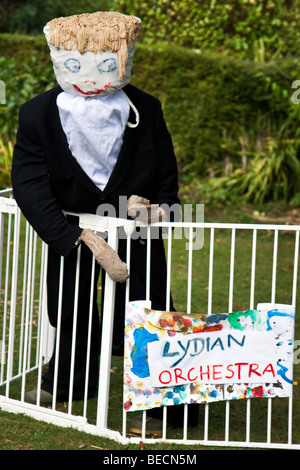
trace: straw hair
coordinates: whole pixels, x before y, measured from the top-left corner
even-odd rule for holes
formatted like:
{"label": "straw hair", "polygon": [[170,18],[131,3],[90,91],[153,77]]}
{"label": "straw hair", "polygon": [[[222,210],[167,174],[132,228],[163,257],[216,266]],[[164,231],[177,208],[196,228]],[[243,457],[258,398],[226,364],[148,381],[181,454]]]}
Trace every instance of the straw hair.
{"label": "straw hair", "polygon": [[81,53],[88,52],[104,52],[106,51],[117,52],[119,64],[119,74],[121,79],[124,77],[126,64],[128,57],[128,50],[138,35],[140,27],[140,21],[137,17],[126,15],[116,12],[97,12],[56,18],[47,23],[46,28],[49,35],[49,42],[57,48],[63,48],[66,50],[77,50]]}

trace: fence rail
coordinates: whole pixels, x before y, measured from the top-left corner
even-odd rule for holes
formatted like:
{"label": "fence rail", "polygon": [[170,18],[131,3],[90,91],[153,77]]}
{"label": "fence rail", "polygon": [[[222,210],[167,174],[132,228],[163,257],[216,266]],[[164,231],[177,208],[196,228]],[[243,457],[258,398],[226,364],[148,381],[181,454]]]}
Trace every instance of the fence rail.
{"label": "fence rail", "polygon": [[[143,442],[166,442],[195,445],[300,449],[299,407],[300,395],[298,390],[299,368],[297,361],[294,365],[294,377],[293,396],[286,398],[253,398],[200,405],[199,426],[190,429],[188,421],[188,405],[184,406],[183,428],[170,430],[167,424],[168,407],[163,407],[162,437],[149,438],[147,432],[147,412],[143,410],[142,435],[136,436],[130,432],[128,423],[133,413],[123,409],[123,359],[111,355],[115,285],[107,276],[103,301],[102,335],[98,384],[98,392],[94,398],[88,399],[86,386],[84,400],[73,400],[72,385],[75,355],[75,341],[72,348],[69,398],[64,405],[59,402],[54,392],[51,406],[40,406],[39,392],[36,405],[25,402],[25,392],[32,388],[40,389],[43,373],[55,348],[59,358],[60,320],[56,330],[49,323],[47,313],[47,297],[46,282],[48,248],[24,219],[10,191],[0,193],[0,342],[0,407],[4,410],[26,414],[40,420],[64,426],[71,426],[89,433],[113,439],[123,444]],[[297,295],[300,226],[259,224],[235,224],[188,222],[162,222],[154,225],[164,229],[167,270],[165,309],[169,310],[171,293],[178,311],[189,313],[213,313],[252,309],[260,302],[288,304],[297,307]],[[127,262],[130,270],[131,236],[136,225],[134,221],[78,213],[80,227],[107,233],[107,242],[117,250],[120,226],[124,228],[126,234]],[[150,301],[151,242],[147,244],[147,276],[145,300]],[[81,248],[78,248],[76,286],[74,294],[75,316],[78,300]],[[62,274],[59,281],[59,296],[58,320],[61,316],[63,280]],[[198,230],[205,239],[201,249],[194,249]],[[88,328],[89,348],[92,328],[92,307]],[[125,298],[129,302],[130,277],[126,283]],[[91,271],[91,286],[94,286],[95,262]],[[146,227],[148,243],[151,239],[150,225]],[[61,257],[61,273],[63,272],[65,259]],[[89,368],[87,359],[86,385]],[[91,298],[95,295],[91,288]]]}

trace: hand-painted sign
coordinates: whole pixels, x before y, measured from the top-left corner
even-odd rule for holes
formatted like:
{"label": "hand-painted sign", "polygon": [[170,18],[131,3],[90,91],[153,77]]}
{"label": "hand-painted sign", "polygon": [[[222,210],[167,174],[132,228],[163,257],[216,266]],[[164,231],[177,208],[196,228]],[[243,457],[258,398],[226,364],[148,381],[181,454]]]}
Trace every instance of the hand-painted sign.
{"label": "hand-painted sign", "polygon": [[168,405],[203,403],[224,400],[257,397],[287,397],[292,395],[293,371],[293,351],[295,308],[287,305],[258,304],[257,309],[244,311],[208,315],[202,314],[188,314],[154,310],[144,307],[143,303],[133,302],[127,305],[125,319],[124,393],[124,408],[129,411],[142,410]]}

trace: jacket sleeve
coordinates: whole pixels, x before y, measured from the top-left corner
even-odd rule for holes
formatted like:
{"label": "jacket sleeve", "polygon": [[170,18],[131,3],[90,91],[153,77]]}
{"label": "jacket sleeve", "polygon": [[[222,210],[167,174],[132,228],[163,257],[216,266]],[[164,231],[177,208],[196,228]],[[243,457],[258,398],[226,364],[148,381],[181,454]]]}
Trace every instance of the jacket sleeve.
{"label": "jacket sleeve", "polygon": [[166,125],[160,103],[159,104],[156,116],[155,134],[156,142],[156,146],[158,157],[157,186],[158,188],[156,197],[154,203],[161,205],[167,205],[169,208],[174,207],[170,212],[170,221],[177,221],[181,218],[180,207],[180,201],[178,197],[178,169],[171,136]]}
{"label": "jacket sleeve", "polygon": [[[16,143],[14,150],[11,176],[14,196],[21,210],[25,217],[44,242],[46,242],[52,250],[61,255],[65,256],[69,254],[80,234],[82,229],[77,225],[72,225],[68,219],[66,218],[53,193],[49,176],[45,150],[38,127],[42,123],[38,123],[33,111],[22,105],[19,112],[19,125]],[[35,117],[34,123],[31,116]]]}

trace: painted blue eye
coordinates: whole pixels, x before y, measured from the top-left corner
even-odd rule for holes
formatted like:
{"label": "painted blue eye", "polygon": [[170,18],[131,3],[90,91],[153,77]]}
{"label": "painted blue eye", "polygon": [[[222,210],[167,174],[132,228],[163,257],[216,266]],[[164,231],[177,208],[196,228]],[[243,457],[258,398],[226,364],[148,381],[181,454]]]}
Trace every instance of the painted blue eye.
{"label": "painted blue eye", "polygon": [[65,67],[72,73],[78,73],[81,67],[80,61],[76,59],[72,58],[70,58],[64,62]]}
{"label": "painted blue eye", "polygon": [[114,72],[117,68],[117,63],[115,59],[114,58],[111,58],[103,60],[98,66],[97,65],[98,70],[101,74],[103,73]]}

